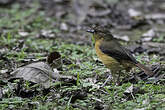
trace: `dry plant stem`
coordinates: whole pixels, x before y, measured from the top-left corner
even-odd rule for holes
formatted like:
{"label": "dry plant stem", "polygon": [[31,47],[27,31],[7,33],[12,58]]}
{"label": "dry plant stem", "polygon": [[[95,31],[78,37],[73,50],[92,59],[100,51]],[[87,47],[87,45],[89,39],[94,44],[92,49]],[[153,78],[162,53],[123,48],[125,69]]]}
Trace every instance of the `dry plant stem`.
{"label": "dry plant stem", "polygon": [[[106,80],[101,86],[102,87],[104,87],[109,80],[112,76],[110,73],[108,77]],[[110,72],[111,74],[111,71]]]}

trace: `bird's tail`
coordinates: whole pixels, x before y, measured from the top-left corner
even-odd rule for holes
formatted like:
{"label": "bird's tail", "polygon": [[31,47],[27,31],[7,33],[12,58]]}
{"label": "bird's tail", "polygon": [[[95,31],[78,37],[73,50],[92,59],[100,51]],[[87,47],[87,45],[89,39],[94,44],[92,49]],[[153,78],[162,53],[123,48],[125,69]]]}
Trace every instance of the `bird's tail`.
{"label": "bird's tail", "polygon": [[135,65],[145,72],[145,74],[147,74],[149,76],[153,76],[154,74],[154,72],[149,69],[149,68],[144,65],[140,63],[138,63]]}

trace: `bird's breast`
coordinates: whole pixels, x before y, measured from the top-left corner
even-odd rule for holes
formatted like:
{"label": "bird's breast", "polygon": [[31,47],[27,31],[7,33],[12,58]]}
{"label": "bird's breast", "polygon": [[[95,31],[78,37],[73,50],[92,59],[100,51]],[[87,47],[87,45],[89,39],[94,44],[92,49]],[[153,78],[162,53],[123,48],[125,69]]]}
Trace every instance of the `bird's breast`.
{"label": "bird's breast", "polygon": [[103,63],[105,66],[111,69],[113,69],[118,68],[118,67],[120,64],[117,60],[103,53],[100,48],[101,43],[103,42],[101,38],[99,41],[98,39],[95,43],[95,47],[96,53],[99,58]]}

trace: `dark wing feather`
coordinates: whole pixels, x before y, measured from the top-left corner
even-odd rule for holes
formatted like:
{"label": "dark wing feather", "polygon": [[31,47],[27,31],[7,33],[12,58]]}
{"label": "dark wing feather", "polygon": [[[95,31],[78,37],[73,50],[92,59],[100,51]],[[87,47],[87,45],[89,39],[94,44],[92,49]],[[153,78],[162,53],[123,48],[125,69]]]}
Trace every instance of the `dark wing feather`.
{"label": "dark wing feather", "polygon": [[135,58],[134,58],[129,50],[123,47],[117,42],[113,40],[114,41],[103,41],[100,46],[101,51],[106,54],[112,57],[118,61],[120,62],[121,60],[125,60],[130,61],[136,64],[137,63],[138,63]]}

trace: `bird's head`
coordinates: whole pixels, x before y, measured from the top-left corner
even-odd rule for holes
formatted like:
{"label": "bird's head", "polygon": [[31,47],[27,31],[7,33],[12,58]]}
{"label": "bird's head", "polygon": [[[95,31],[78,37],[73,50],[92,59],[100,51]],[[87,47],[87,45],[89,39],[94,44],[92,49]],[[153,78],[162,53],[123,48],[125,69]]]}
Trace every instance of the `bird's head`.
{"label": "bird's head", "polygon": [[110,39],[108,40],[113,39],[113,36],[109,30],[110,29],[105,28],[107,27],[97,26],[93,26],[95,27],[92,27],[88,30],[86,31],[93,34],[93,37],[95,41],[102,39]]}

